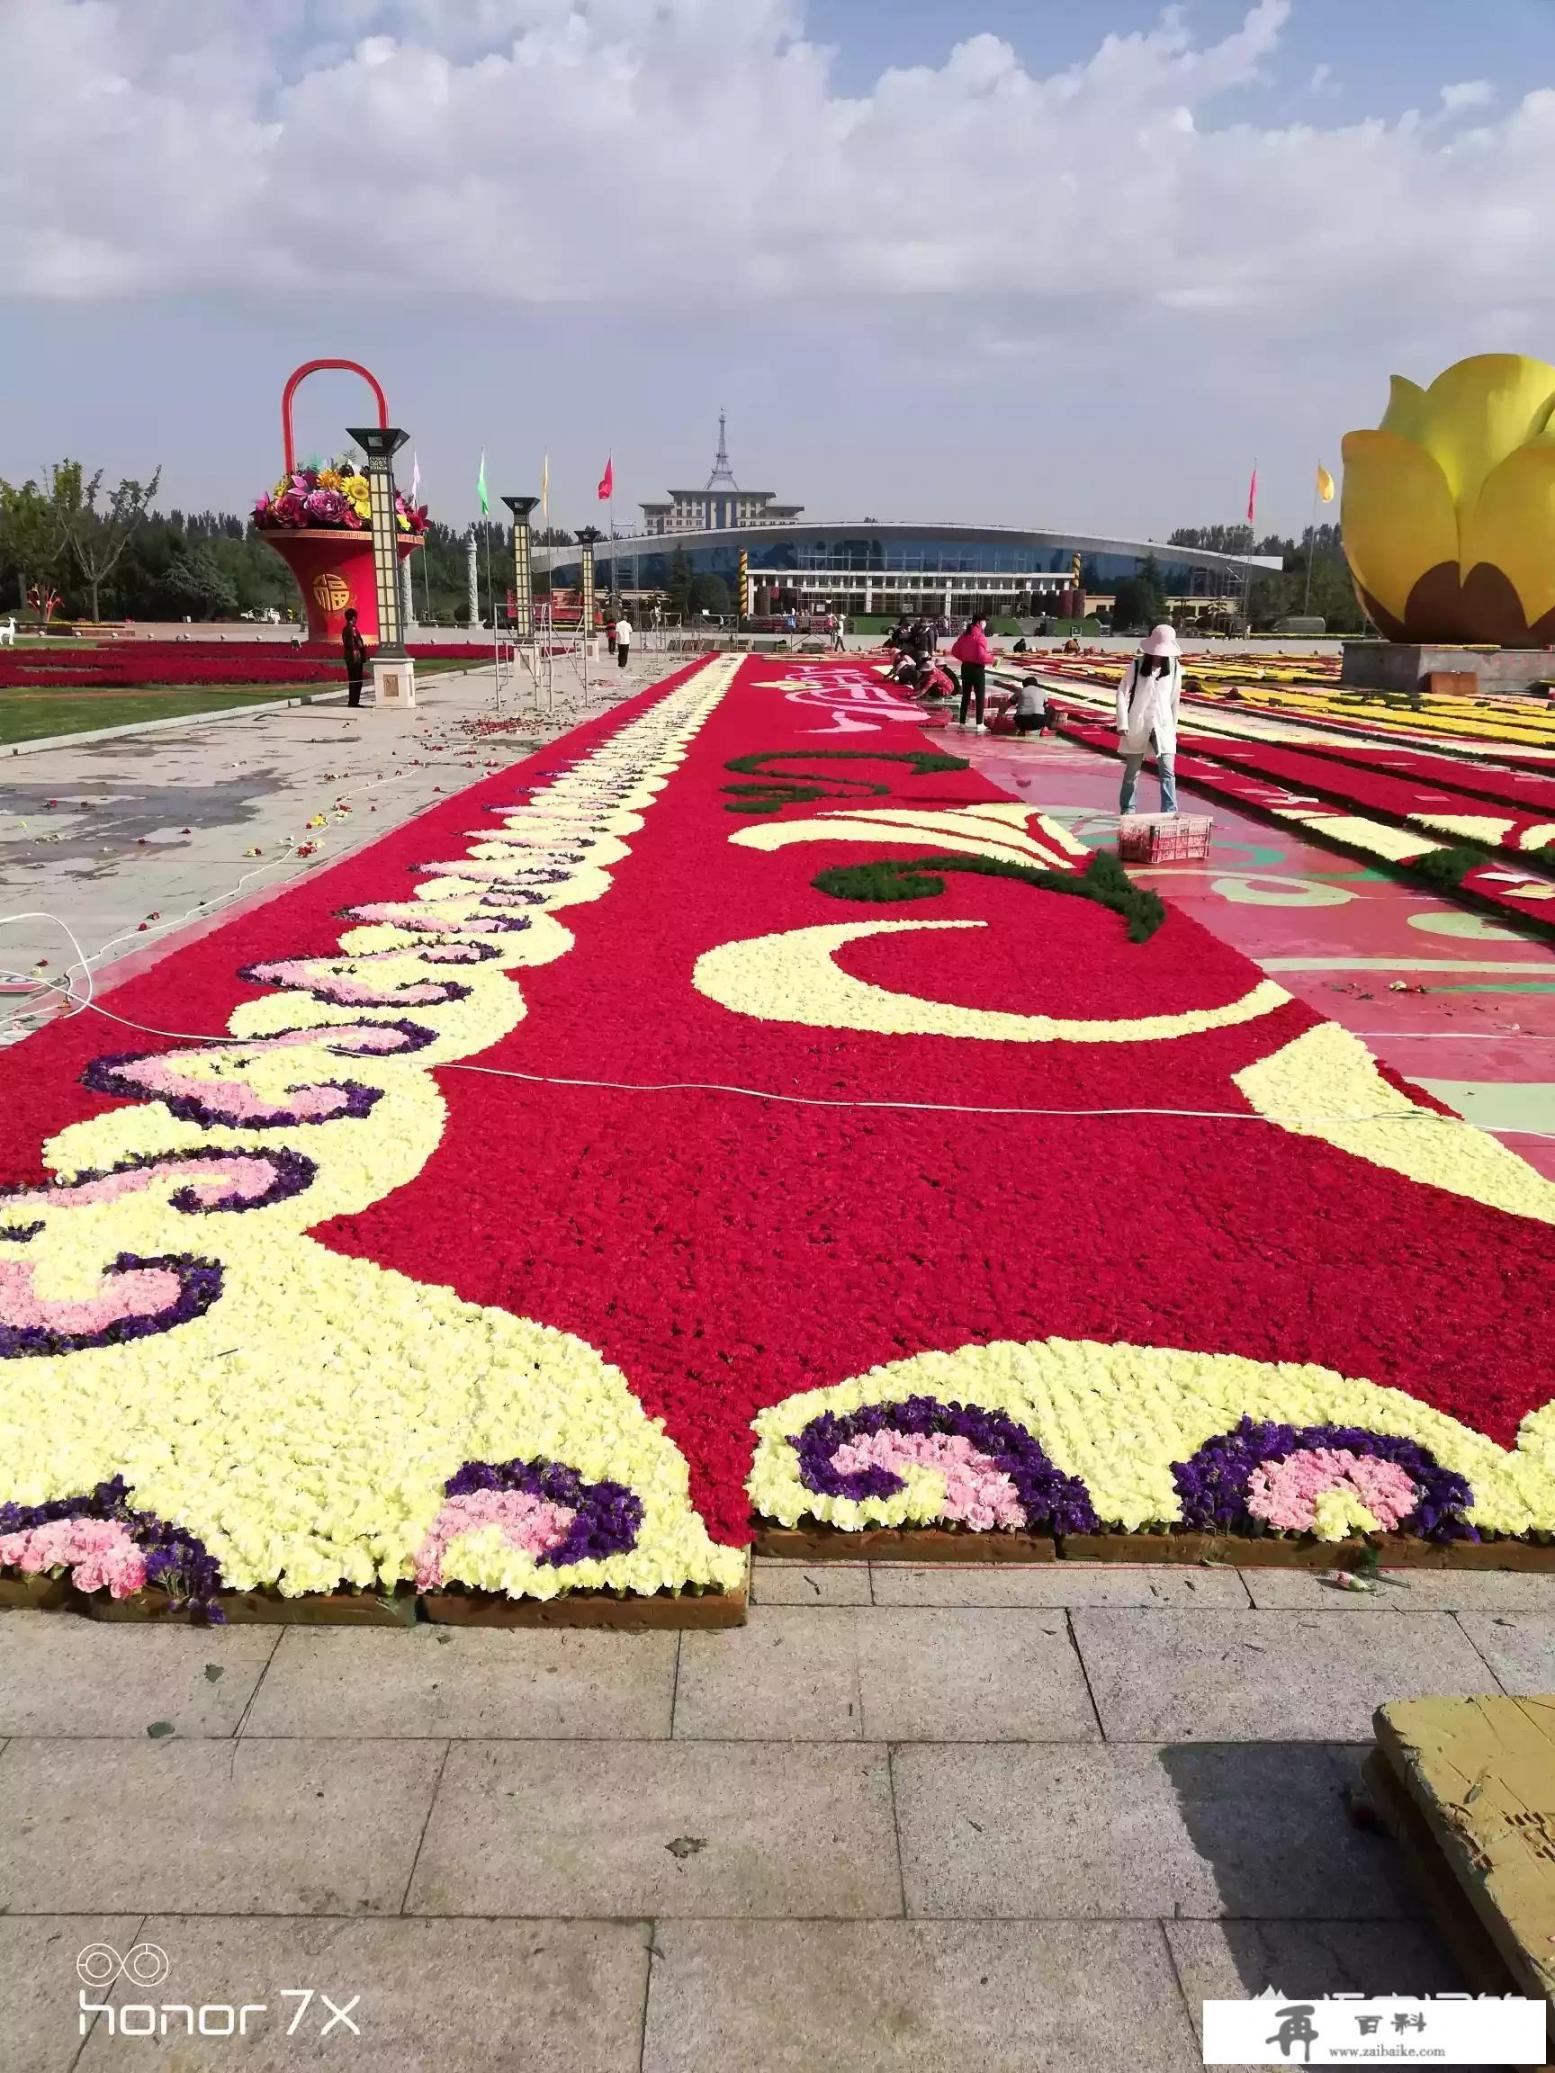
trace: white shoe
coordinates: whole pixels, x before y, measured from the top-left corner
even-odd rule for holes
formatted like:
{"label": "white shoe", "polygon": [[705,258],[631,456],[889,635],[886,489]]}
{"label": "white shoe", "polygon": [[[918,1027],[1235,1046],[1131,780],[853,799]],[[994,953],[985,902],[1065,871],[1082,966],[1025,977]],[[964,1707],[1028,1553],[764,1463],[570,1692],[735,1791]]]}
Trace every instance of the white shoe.
{"label": "white shoe", "polygon": [[980,735],[986,735],[989,731],[986,724],[980,722],[975,725],[975,732]]}

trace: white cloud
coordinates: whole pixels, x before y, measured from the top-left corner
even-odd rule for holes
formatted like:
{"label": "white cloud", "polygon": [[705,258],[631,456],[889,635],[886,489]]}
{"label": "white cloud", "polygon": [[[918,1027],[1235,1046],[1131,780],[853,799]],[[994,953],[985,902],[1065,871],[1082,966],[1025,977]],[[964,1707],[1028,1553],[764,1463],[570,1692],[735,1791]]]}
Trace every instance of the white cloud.
{"label": "white cloud", "polygon": [[[199,292],[226,298],[347,298],[377,306],[464,293],[511,301],[643,301],[845,295],[962,299],[995,312],[990,334],[1055,336],[1148,309],[1316,331],[1363,300],[1470,297],[1550,315],[1552,291],[1538,206],[1555,152],[1555,94],[1540,93],[1468,130],[1410,117],[1325,126],[1230,119],[1277,58],[1293,0],[1257,0],[1231,35],[1201,45],[1177,8],[1148,33],[1103,36],[1088,61],[1043,77],[995,35],[969,34],[937,66],[889,69],[859,96],[836,89],[830,53],[805,40],[802,0],[249,0],[6,0],[6,60],[0,72],[0,229],[12,295],[58,299]],[[1483,81],[1445,86],[1442,111],[1484,110],[1494,95]]]}
{"label": "white cloud", "polygon": [[1466,109],[1482,108],[1492,105],[1497,98],[1495,89],[1489,81],[1477,80],[1445,85],[1441,91],[1441,103],[1445,112],[1452,113]]}

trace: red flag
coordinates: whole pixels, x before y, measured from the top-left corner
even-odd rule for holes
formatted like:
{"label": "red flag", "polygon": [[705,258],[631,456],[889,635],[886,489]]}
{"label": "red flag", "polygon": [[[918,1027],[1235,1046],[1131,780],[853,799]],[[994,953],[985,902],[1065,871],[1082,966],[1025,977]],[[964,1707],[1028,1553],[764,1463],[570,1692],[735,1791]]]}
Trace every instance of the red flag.
{"label": "red flag", "polygon": [[1253,470],[1250,483],[1247,513],[1247,521],[1250,526],[1255,523],[1256,506],[1258,482],[1257,468],[1255,463]]}
{"label": "red flag", "polygon": [[607,464],[603,475],[599,482],[597,492],[599,500],[606,501],[613,497],[613,458],[607,456]]}

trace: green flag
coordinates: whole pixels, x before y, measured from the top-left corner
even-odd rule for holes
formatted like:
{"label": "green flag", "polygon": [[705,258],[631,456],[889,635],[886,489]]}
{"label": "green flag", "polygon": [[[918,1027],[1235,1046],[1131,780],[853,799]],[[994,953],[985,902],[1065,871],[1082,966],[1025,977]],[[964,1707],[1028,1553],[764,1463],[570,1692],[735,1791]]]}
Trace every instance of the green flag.
{"label": "green flag", "polygon": [[486,477],[486,459],[484,449],[481,455],[477,484],[477,490],[481,513],[485,516],[489,515],[490,505]]}

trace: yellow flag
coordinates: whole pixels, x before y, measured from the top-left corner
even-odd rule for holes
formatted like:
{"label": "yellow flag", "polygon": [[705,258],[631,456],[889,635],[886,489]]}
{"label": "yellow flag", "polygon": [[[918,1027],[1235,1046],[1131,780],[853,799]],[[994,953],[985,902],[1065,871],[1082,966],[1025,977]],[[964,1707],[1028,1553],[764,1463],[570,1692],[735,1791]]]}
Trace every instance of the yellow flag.
{"label": "yellow flag", "polygon": [[1329,503],[1333,501],[1335,496],[1335,480],[1325,466],[1319,463],[1316,481],[1318,495],[1322,502]]}
{"label": "yellow flag", "polygon": [[548,523],[549,456],[547,452],[543,458],[542,468],[540,501],[543,520]]}

